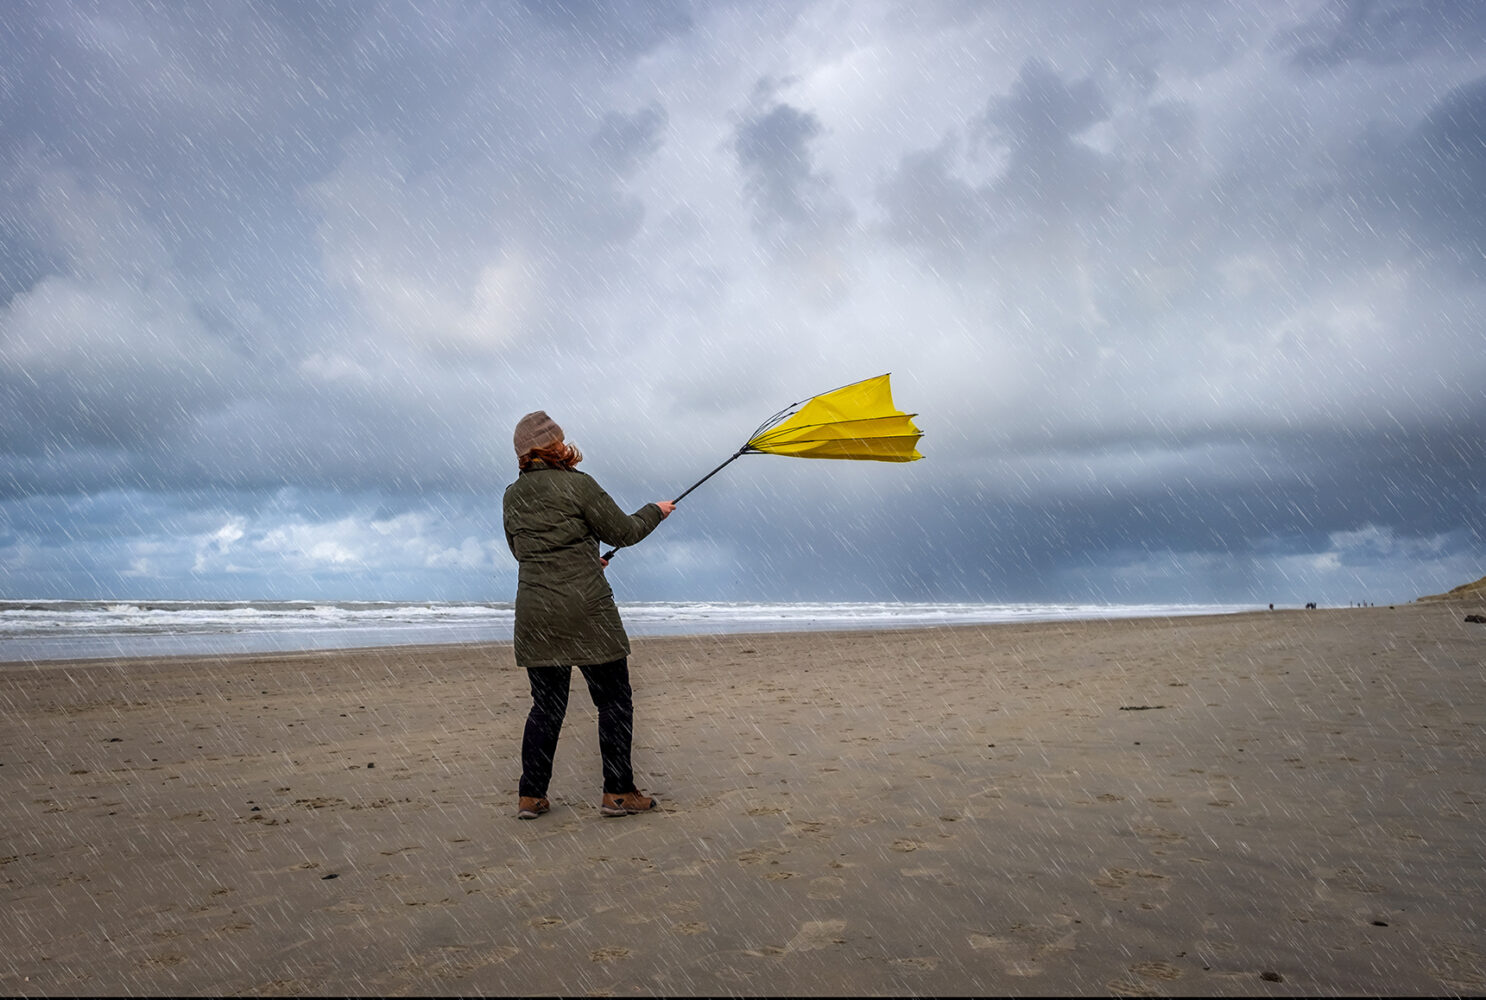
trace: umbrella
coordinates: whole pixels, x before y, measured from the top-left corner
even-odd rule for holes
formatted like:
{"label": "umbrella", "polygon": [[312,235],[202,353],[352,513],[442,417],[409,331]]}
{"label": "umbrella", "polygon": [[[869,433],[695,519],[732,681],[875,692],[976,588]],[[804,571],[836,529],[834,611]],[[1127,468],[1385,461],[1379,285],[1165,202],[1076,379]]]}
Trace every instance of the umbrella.
{"label": "umbrella", "polygon": [[[766,420],[733,455],[679,495],[672,503],[677,503],[736,459],[748,454],[771,454],[802,458],[907,462],[923,458],[915,446],[923,434],[912,422],[914,415],[897,410],[892,400],[888,373],[793,403]],[[609,560],[618,552],[615,548],[601,558]]]}

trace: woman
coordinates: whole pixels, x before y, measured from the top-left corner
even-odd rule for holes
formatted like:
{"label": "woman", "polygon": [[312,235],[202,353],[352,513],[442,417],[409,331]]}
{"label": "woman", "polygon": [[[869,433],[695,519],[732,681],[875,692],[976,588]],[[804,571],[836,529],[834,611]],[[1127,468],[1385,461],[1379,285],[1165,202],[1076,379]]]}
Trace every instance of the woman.
{"label": "woman", "polygon": [[630,761],[633,710],[627,663],[630,646],[603,571],[598,545],[629,546],[646,537],[675,507],[665,500],[645,505],[633,515],[626,515],[592,478],[574,468],[583,456],[564,440],[563,430],[542,410],[520,419],[513,437],[521,475],[504,493],[503,512],[507,542],[519,565],[514,642],[516,663],[527,670],[533,702],[524,731],[518,817],[529,821],[550,810],[546,794],[568,698],[572,666],[580,667],[598,713],[599,742],[603,764],[603,793],[600,810],[604,816],[623,816],[652,809],[656,801],[636,789]]}

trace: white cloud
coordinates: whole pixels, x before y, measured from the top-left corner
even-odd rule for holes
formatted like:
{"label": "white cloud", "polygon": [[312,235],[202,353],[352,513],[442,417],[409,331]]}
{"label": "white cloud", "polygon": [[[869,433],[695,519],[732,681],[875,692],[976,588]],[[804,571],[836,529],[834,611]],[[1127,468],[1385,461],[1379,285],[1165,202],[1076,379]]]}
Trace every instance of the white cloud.
{"label": "white cloud", "polygon": [[360,534],[356,520],[347,518],[339,521],[319,524],[293,523],[276,526],[268,530],[253,543],[253,547],[282,561],[287,569],[300,570],[352,564],[361,565],[365,561],[355,546]]}
{"label": "white cloud", "polygon": [[1354,530],[1330,532],[1325,550],[1277,557],[1274,561],[1277,572],[1292,583],[1292,593],[1304,594],[1308,589],[1328,603],[1399,603],[1443,591],[1478,578],[1482,573],[1482,555],[1471,551],[1460,532],[1407,536],[1388,526],[1368,524]]}
{"label": "white cloud", "polygon": [[195,556],[192,572],[200,574],[219,568],[226,572],[235,572],[239,569],[228,560],[235,544],[247,535],[247,521],[241,517],[233,517],[214,531],[197,537],[195,541]]}

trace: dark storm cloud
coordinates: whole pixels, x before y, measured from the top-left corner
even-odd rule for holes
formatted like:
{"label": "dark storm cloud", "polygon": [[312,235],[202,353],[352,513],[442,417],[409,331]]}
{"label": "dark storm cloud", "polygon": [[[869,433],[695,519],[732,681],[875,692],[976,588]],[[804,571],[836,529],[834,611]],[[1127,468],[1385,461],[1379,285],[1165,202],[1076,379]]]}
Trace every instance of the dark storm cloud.
{"label": "dark storm cloud", "polygon": [[849,220],[849,214],[831,186],[829,179],[818,173],[812,162],[811,144],[821,135],[822,125],[815,116],[781,102],[747,118],[739,125],[733,147],[745,177],[745,190],[754,210],[754,222],[763,233],[819,231],[833,228]]}
{"label": "dark storm cloud", "polygon": [[956,145],[952,142],[905,157],[897,173],[879,189],[891,232],[898,238],[929,251],[940,259],[956,260],[990,245],[1029,238],[1031,233],[1071,218],[1093,221],[1112,204],[1119,180],[1116,162],[1078,140],[1079,135],[1108,118],[1109,111],[1094,80],[1067,81],[1041,60],[1030,60],[1021,69],[1008,95],[992,97],[983,111],[970,122],[969,139],[973,150],[981,146],[1006,153],[1005,166],[992,181],[975,186],[952,175]]}
{"label": "dark storm cloud", "polygon": [[658,105],[652,104],[631,114],[607,112],[593,135],[592,142],[601,157],[612,165],[617,172],[628,173],[659,148],[667,121],[666,111]]}
{"label": "dark storm cloud", "polygon": [[1008,208],[1030,210],[1044,216],[1055,212],[1079,215],[1096,214],[1108,205],[1114,182],[1106,158],[1076,140],[1079,135],[1108,117],[1109,112],[1092,80],[1065,82],[1049,67],[1034,60],[1024,66],[1009,95],[993,99],[979,123],[992,143],[1003,142],[1010,147],[1009,163],[992,193],[995,200],[1003,201]]}
{"label": "dark storm cloud", "polygon": [[917,152],[905,156],[890,180],[880,186],[879,197],[887,214],[887,230],[896,240],[919,248],[938,258],[953,262],[961,260],[969,247],[986,231],[993,219],[985,193],[953,176],[951,162],[955,151],[952,145],[946,144],[932,150]]}
{"label": "dark storm cloud", "polygon": [[1293,64],[1306,71],[1322,72],[1354,60],[1379,65],[1402,63],[1439,50],[1470,51],[1486,48],[1486,9],[1471,0],[1442,0],[1423,4],[1408,0],[1333,0],[1292,31],[1282,33],[1276,41],[1292,50]]}
{"label": "dark storm cloud", "polygon": [[848,18],[813,4],[195,4],[10,4],[0,30],[0,556],[13,594],[507,596],[513,570],[498,525],[498,494],[510,472],[510,424],[541,407],[574,431],[592,471],[628,506],[680,492],[785,402],[889,369],[901,404],[923,413],[928,461],[904,468],[761,460],[731,468],[615,571],[622,597],[919,597],[1304,600],[1443,589],[1480,572],[1486,408],[1479,317],[1485,309],[1482,19],[1473,5],[856,5]]}
{"label": "dark storm cloud", "polygon": [[685,34],[693,25],[689,4],[663,0],[555,0],[525,0],[520,5],[524,12],[560,36],[576,41],[587,56],[597,56],[618,61],[631,59],[645,52],[666,39]]}
{"label": "dark storm cloud", "polygon": [[[1486,407],[1471,385],[1481,372],[1467,334],[1480,287],[1459,283],[1452,259],[1479,262],[1477,142],[1475,83],[1458,88],[1400,130],[1395,119],[1378,122],[1366,167],[1344,178],[1316,163],[1351,162],[1347,142],[1302,158],[1284,148],[1299,136],[1275,130],[1215,164],[1193,105],[1150,90],[1151,102],[1115,113],[1093,80],[1068,81],[1033,61],[968,129],[968,146],[949,135],[934,148],[908,154],[879,192],[892,235],[939,267],[952,266],[1009,290],[1006,275],[1022,273],[1016,255],[1033,254],[1059,278],[1026,326],[1052,353],[1020,344],[1024,370],[1054,385],[1013,388],[1031,402],[982,453],[994,462],[1010,448],[1018,468],[1104,468],[1129,447],[1172,456],[1216,448],[1250,471],[1250,482],[1193,483],[1191,458],[1166,468],[1160,480],[1030,488],[1034,504],[1008,508],[1010,550],[1025,554],[1027,571],[1060,563],[1060,553],[1087,553],[1097,573],[1139,552],[1167,553],[1173,565],[1251,567],[1257,579],[1280,562],[1277,551],[1311,553],[1316,566],[1357,564],[1357,553],[1332,559],[1333,544],[1382,524],[1388,557],[1423,552],[1442,537],[1444,549],[1480,553],[1481,536],[1461,524],[1461,511],[1480,506],[1485,453],[1478,434]],[[1341,275],[1414,273],[1384,324],[1358,338],[1348,312],[1370,327],[1387,296],[1358,285],[1351,301],[1325,293]],[[1004,165],[987,181],[971,182],[978,126],[1007,146]],[[1150,276],[1164,273],[1202,296],[1147,306]],[[1056,355],[1078,344],[1115,362],[1108,378]],[[1447,269],[1417,271],[1420,247],[1433,245]],[[1058,294],[1078,300],[1086,287],[1086,308],[1069,312],[1045,307]],[[1071,383],[1096,404],[1085,411],[1067,393]],[[1238,350],[1249,372],[1215,363]],[[1203,389],[1190,397],[1177,386],[1195,375]],[[1087,134],[1109,120],[1116,142]],[[1046,239],[1070,220],[1077,227],[1054,244]],[[1139,147],[1120,143],[1120,133],[1142,136]],[[1021,326],[1025,304],[1003,322]],[[1267,263],[1293,254],[1298,266]],[[1297,311],[1296,302],[1332,302]]]}
{"label": "dark storm cloud", "polygon": [[[889,478],[867,472],[848,487],[814,495],[806,505],[778,507],[768,503],[778,493],[778,469],[747,468],[722,492],[699,498],[697,517],[675,525],[677,535],[705,549],[723,523],[737,548],[730,565],[737,597],[752,596],[762,586],[795,598],[869,599],[885,595],[953,600],[1217,601],[1245,592],[1258,601],[1304,602],[1324,592],[1332,602],[1384,595],[1402,560],[1445,574],[1468,573],[1486,540],[1477,524],[1461,521],[1461,503],[1481,498],[1480,470],[1486,451],[1479,441],[1444,446],[1437,435],[1403,435],[1360,465],[1358,442],[1346,435],[1298,436],[1266,446],[1258,468],[1241,478],[1192,472],[1113,485],[1099,480],[1029,484],[1011,461],[988,462],[965,483],[939,489],[923,482],[914,490],[869,504]],[[668,597],[685,597],[685,577],[671,581],[647,566]],[[1059,461],[1073,466],[1088,455],[1063,454]],[[1332,579],[1340,571],[1354,587],[1349,592]],[[1416,488],[1423,468],[1432,489]]]}
{"label": "dark storm cloud", "polygon": [[1088,79],[1069,82],[1063,80],[1051,67],[1039,60],[1033,60],[1023,66],[1008,96],[992,98],[979,122],[994,138],[1003,140],[1015,150],[1034,157],[1046,155],[1048,150],[1066,152],[1071,139],[1109,116],[1109,111],[1094,82]]}
{"label": "dark storm cloud", "polygon": [[[480,395],[488,388],[480,377],[433,375],[434,386],[408,381],[407,351],[449,366],[491,349],[485,315],[524,294],[532,321],[555,333],[583,322],[520,288],[527,272],[543,267],[592,282],[608,248],[634,230],[641,208],[614,193],[614,178],[635,168],[659,143],[665,114],[658,106],[606,114],[596,127],[572,116],[573,142],[592,139],[588,158],[530,140],[536,107],[507,85],[511,52],[490,42],[520,33],[480,6],[450,9],[448,19],[409,8],[236,8],[223,18],[204,10],[117,5],[109,8],[33,8],[14,31],[26,85],[7,92],[25,114],[9,116],[5,257],[16,261],[0,384],[11,418],[1,433],[17,455],[109,449],[135,455],[133,479],[148,482],[358,482],[369,478],[410,485],[444,483],[470,462],[448,448],[459,439],[427,394]],[[492,274],[488,256],[520,242],[527,250],[502,274]],[[114,475],[118,462],[60,461],[84,475]],[[632,40],[643,49],[660,36],[651,31]],[[522,141],[490,143],[504,129]],[[326,432],[305,440],[306,425]]]}
{"label": "dark storm cloud", "polygon": [[1486,75],[1446,94],[1419,123],[1393,142],[1383,135],[1364,145],[1367,168],[1377,186],[1373,193],[1386,207],[1398,206],[1403,224],[1423,227],[1426,233],[1437,233],[1461,251],[1463,266],[1475,268],[1480,275],[1486,246],[1486,148],[1480,138],[1486,134]]}

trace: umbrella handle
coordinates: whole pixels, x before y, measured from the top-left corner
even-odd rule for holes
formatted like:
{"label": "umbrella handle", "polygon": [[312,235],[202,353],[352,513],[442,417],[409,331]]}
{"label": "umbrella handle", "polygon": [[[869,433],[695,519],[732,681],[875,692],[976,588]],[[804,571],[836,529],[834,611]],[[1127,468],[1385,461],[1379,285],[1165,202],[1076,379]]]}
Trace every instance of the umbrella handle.
{"label": "umbrella handle", "polygon": [[[745,445],[701,479],[688,488],[672,501],[673,504],[679,504],[685,497],[719,472],[729,464],[751,450],[749,444]],[[601,560],[606,562],[612,559],[619,550],[618,546],[601,555]]]}

